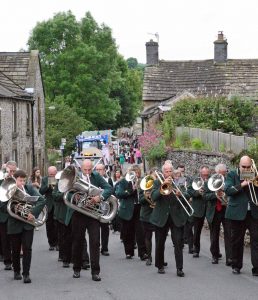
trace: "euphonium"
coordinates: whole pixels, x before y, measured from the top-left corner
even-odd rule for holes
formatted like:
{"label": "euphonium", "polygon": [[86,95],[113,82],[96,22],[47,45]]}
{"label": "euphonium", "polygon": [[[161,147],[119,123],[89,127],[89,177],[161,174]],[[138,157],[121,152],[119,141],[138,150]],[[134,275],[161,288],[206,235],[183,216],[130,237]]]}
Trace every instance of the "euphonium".
{"label": "euphonium", "polygon": [[[101,189],[85,181],[79,177],[77,173],[77,169],[72,165],[71,165],[64,169],[62,173],[59,181],[58,186],[59,191],[64,193],[64,201],[67,206],[83,214],[98,220],[102,223],[107,223],[111,221],[116,215],[118,207],[118,203],[116,198],[112,195],[105,201],[101,200],[100,203],[94,204],[91,203],[91,198],[102,193]],[[69,202],[68,195],[71,191],[73,193]]]}
{"label": "euphonium", "polygon": [[197,191],[199,191],[203,189],[204,185],[204,180],[200,177],[195,178],[192,182],[192,188]]}
{"label": "euphonium", "polygon": [[154,208],[155,206],[155,202],[152,201],[151,196],[151,191],[153,187],[154,181],[154,177],[150,175],[147,175],[142,179],[140,183],[140,187],[144,192],[144,197],[148,203],[149,203],[151,208]]}
{"label": "euphonium", "polygon": [[36,227],[42,226],[46,222],[47,216],[47,207],[45,206],[42,211],[38,218],[34,218],[34,220],[28,220],[28,215],[32,212],[34,205],[39,197],[40,196],[31,196],[16,186],[16,180],[12,177],[5,180],[0,189],[0,198],[2,202],[8,201],[7,208],[8,213],[14,218],[26,223],[27,223]]}
{"label": "euphonium", "polygon": [[[224,189],[225,181],[224,176],[221,174],[213,174],[208,180],[208,184],[207,182],[208,188],[209,190],[214,191],[217,197],[221,202],[227,205],[228,201],[224,191],[222,190]],[[218,192],[220,191],[223,191],[223,194],[222,196],[219,196]]]}

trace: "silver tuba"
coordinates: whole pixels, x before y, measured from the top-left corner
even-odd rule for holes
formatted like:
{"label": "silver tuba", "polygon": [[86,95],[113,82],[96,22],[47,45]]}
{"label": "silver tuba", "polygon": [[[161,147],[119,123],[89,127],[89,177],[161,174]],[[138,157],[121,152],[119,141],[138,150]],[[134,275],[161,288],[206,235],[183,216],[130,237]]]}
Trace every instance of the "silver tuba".
{"label": "silver tuba", "polygon": [[9,177],[3,182],[0,188],[0,199],[2,203],[8,201],[7,208],[8,213],[14,218],[31,225],[35,227],[41,226],[46,222],[47,216],[47,207],[45,206],[42,211],[38,218],[34,218],[32,221],[28,220],[28,216],[32,211],[34,205],[39,197],[40,196],[31,196],[24,191],[17,187],[16,181],[13,177]]}
{"label": "silver tuba", "polygon": [[[102,223],[107,223],[111,221],[116,215],[118,207],[118,202],[116,198],[112,195],[105,201],[101,200],[100,203],[94,204],[91,203],[91,197],[102,194],[102,189],[98,188],[90,183],[85,181],[79,177],[76,167],[71,165],[64,169],[62,173],[59,181],[58,186],[59,191],[64,193],[64,201],[67,206],[83,214],[98,220]],[[69,202],[68,197],[69,192],[74,192]]]}

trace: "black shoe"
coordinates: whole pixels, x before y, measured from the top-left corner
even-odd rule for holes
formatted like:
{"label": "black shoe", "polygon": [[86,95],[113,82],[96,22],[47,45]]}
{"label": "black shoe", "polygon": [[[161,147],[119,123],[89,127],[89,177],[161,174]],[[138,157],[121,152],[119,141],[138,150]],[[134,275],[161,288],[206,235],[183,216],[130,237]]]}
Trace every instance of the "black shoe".
{"label": "black shoe", "polygon": [[110,255],[108,251],[101,251],[101,254],[104,256],[109,256]]}
{"label": "black shoe", "polygon": [[252,268],[252,275],[254,276],[258,276],[258,268]]}
{"label": "black shoe", "polygon": [[63,262],[63,268],[69,268],[69,262]]}
{"label": "black shoe", "polygon": [[55,249],[55,247],[54,246],[50,246],[49,249],[49,251],[54,251]]}
{"label": "black shoe", "polygon": [[140,258],[143,262],[144,261],[148,259],[148,255],[146,253],[142,255],[141,254]]}
{"label": "black shoe", "polygon": [[158,268],[158,273],[161,274],[165,274],[165,272],[164,268],[160,268],[159,270]]}
{"label": "black shoe", "polygon": [[23,275],[23,282],[26,283],[31,283],[31,279],[30,279],[29,275]]}
{"label": "black shoe", "polygon": [[232,271],[233,274],[240,274],[240,269],[238,268],[233,268]]}
{"label": "black shoe", "polygon": [[163,265],[165,267],[169,264],[166,262],[164,262]]}
{"label": "black shoe", "polygon": [[14,272],[14,280],[21,280],[22,278],[21,274],[17,272]]}
{"label": "black shoe", "polygon": [[11,264],[6,264],[4,270],[12,270],[12,268]]}
{"label": "black shoe", "polygon": [[232,264],[232,259],[228,259],[226,262],[226,266],[231,266]]}
{"label": "black shoe", "polygon": [[90,264],[88,262],[84,261],[82,263],[82,269],[87,270],[90,268]]}
{"label": "black shoe", "polygon": [[150,258],[148,258],[146,262],[146,265],[149,266],[152,264],[152,259]]}
{"label": "black shoe", "polygon": [[99,274],[92,274],[92,280],[95,281],[101,281],[101,276],[100,278]]}
{"label": "black shoe", "polygon": [[199,253],[194,253],[193,256],[195,258],[199,258]]}
{"label": "black shoe", "polygon": [[74,271],[73,278],[80,278],[80,272],[78,271]]}
{"label": "black shoe", "polygon": [[132,256],[128,254],[126,255],[126,259],[132,259]]}
{"label": "black shoe", "polygon": [[218,258],[214,257],[212,259],[212,264],[218,264]]}
{"label": "black shoe", "polygon": [[182,269],[177,269],[177,276],[180,277],[184,277],[185,275]]}
{"label": "black shoe", "polygon": [[193,249],[189,249],[188,253],[191,254],[193,254],[193,252],[194,254]]}
{"label": "black shoe", "polygon": [[222,258],[222,254],[220,253],[219,252],[218,259],[221,259]]}

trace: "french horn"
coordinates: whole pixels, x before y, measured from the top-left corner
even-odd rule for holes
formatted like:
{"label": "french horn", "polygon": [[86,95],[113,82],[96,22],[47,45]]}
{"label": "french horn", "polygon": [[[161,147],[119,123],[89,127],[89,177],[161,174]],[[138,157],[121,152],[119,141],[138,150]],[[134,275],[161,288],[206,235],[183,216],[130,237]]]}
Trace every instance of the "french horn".
{"label": "french horn", "polygon": [[47,207],[45,206],[42,211],[38,218],[34,218],[33,220],[28,220],[28,216],[32,211],[35,204],[39,197],[40,196],[31,196],[24,191],[17,187],[16,180],[12,177],[10,177],[5,179],[0,188],[0,198],[2,203],[8,201],[7,206],[7,210],[10,215],[14,218],[31,225],[35,227],[41,226],[46,222],[47,216]]}
{"label": "french horn", "polygon": [[[78,172],[75,166],[71,165],[64,169],[61,175],[60,179],[58,183],[58,188],[60,192],[64,193],[63,199],[65,204],[69,207],[83,214],[98,220],[102,223],[109,223],[116,215],[118,207],[118,202],[116,198],[112,195],[105,201],[101,200],[100,203],[91,204],[91,198],[97,195],[101,195],[102,191],[103,190],[85,181],[78,176]],[[69,202],[69,193],[73,191],[73,193]]]}

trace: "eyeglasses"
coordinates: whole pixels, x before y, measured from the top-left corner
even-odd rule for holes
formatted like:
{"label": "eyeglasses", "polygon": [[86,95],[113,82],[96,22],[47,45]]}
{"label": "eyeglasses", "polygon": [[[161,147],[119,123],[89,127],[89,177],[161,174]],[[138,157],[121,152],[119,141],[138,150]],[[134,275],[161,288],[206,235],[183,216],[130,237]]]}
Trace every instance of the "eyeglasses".
{"label": "eyeglasses", "polygon": [[242,164],[241,168],[248,169],[252,167],[250,166],[243,166]]}

